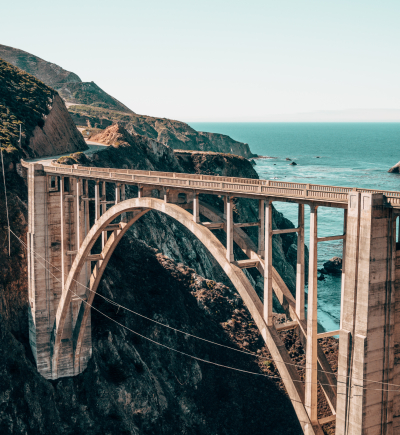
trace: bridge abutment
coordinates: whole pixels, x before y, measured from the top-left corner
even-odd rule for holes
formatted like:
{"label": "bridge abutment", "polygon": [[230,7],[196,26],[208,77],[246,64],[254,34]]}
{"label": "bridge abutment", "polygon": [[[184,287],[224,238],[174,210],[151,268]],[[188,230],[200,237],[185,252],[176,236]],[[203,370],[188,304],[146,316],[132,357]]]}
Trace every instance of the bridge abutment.
{"label": "bridge abutment", "polygon": [[383,194],[377,193],[361,193],[355,192],[350,194],[347,226],[345,283],[342,298],[342,323],[340,331],[336,435],[389,434],[393,433],[393,390],[387,383],[393,383],[394,359],[395,291],[394,285],[396,252],[396,239],[395,216],[393,210],[384,206]]}
{"label": "bridge abutment", "polygon": [[[42,164],[31,164],[28,169],[29,218],[28,227],[28,277],[29,299],[29,338],[31,347],[39,372],[46,378],[54,378],[54,371],[51,361],[51,344],[54,339],[53,334],[56,313],[63,290],[63,286],[85,231],[85,208],[89,207],[81,202],[79,192],[80,184],[71,178],[57,177],[48,176],[43,170]],[[86,297],[84,286],[77,285],[73,290],[79,297],[74,297],[71,303],[70,312],[63,332],[59,366],[56,377],[71,376],[80,372],[86,367],[91,351],[90,329],[86,333],[85,342],[89,347],[87,352],[82,355],[82,361],[79,368],[74,368],[72,332],[82,299]],[[88,277],[88,268],[83,268],[78,281],[86,285]]]}

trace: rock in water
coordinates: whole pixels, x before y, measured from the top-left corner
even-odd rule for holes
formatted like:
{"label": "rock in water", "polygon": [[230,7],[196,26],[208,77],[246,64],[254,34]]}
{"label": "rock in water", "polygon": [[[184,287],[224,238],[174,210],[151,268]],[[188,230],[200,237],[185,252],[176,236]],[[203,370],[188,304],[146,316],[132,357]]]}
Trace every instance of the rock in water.
{"label": "rock in water", "polygon": [[399,172],[400,166],[400,162],[399,162],[387,171],[390,173],[399,173],[400,171]]}
{"label": "rock in water", "polygon": [[338,257],[335,256],[328,261],[324,263],[323,267],[327,274],[336,275],[340,275],[342,272],[342,258]]}

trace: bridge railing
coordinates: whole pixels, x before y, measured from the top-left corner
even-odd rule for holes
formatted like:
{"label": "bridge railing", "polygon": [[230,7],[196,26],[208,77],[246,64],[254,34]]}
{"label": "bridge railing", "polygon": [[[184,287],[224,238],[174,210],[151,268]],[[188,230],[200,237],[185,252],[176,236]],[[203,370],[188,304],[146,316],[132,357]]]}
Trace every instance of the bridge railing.
{"label": "bridge railing", "polygon": [[53,162],[51,166],[45,166],[45,172],[57,172],[79,176],[86,176],[111,179],[116,178],[127,181],[160,184],[179,187],[210,190],[214,189],[259,194],[295,197],[336,202],[347,202],[349,192],[354,191],[372,193],[383,193],[389,206],[400,207],[400,192],[326,185],[299,183],[275,180],[252,179],[237,177],[231,177],[197,174],[191,174],[161,171],[156,171],[110,168],[88,167],[78,165],[70,166]]}

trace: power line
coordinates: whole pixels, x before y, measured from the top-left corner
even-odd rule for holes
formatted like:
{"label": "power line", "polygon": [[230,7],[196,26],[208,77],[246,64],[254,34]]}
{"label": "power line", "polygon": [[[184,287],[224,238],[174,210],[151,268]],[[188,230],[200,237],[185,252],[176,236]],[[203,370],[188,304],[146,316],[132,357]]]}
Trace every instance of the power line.
{"label": "power line", "polygon": [[[169,347],[161,343],[155,341],[134,331],[103,313],[78,295],[72,290],[69,288],[67,289],[87,305],[107,318],[118,324],[118,325],[143,338],[153,343],[168,349],[197,360],[233,370],[241,371],[242,372],[276,379],[289,380],[279,376],[275,376],[246,371],[232,367],[223,365],[205,360],[175,349]],[[177,331],[216,345],[222,346],[232,350],[237,350],[241,352],[249,354],[253,356],[258,356],[249,352],[243,351],[227,346],[194,336],[183,331],[178,330],[146,317],[149,320]],[[361,385],[354,384],[350,387],[358,387],[364,390],[383,391],[400,391],[398,390],[376,389],[365,387]],[[61,280],[54,275],[44,264],[38,261],[41,266],[45,268],[57,281],[61,283]],[[272,361],[278,364],[278,362],[287,365],[297,366],[306,369],[302,366],[293,364],[282,361]],[[374,381],[368,381],[370,382],[400,387],[400,385],[393,384]],[[17,237],[21,244],[28,250],[27,246],[15,233],[11,231],[14,236]],[[310,383],[310,382],[290,379],[291,382]],[[112,303],[115,305],[123,308],[135,314],[136,313],[118,304]],[[31,252],[37,257],[44,258],[31,249]],[[328,384],[316,383],[322,386],[331,386]],[[87,287],[76,281],[80,285],[85,288]],[[341,381],[336,381],[339,383],[346,383]],[[53,266],[56,270],[61,271],[54,266]],[[336,393],[340,395],[345,393]],[[46,259],[45,261],[51,265]],[[143,317],[142,315],[138,314]]]}
{"label": "power line", "polygon": [[[214,365],[219,367],[241,372],[243,373],[266,377],[274,379],[283,380],[288,380],[293,382],[306,383],[311,383],[311,382],[289,379],[278,376],[268,375],[267,374],[254,372],[236,368],[234,367],[228,366],[203,359],[199,357],[194,356],[178,350],[156,341],[137,332],[122,324],[116,320],[109,316],[104,313],[86,301],[77,294],[72,290],[68,289],[71,293],[91,308],[99,313],[108,319],[112,321],[121,327],[150,342],[165,348],[169,350],[183,355],[202,362]],[[57,281],[61,283],[61,281],[48,269],[39,261],[37,262],[46,269]],[[319,383],[319,385],[327,386],[330,384],[323,384]],[[352,385],[355,387],[362,387],[357,385]],[[398,391],[396,390],[384,390],[387,391]],[[337,394],[343,394],[342,392]]]}

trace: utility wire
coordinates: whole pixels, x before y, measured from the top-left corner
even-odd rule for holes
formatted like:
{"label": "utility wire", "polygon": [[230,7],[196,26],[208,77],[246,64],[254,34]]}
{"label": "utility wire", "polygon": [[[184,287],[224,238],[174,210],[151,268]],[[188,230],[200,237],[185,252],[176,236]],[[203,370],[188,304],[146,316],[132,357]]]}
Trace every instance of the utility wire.
{"label": "utility wire", "polygon": [[[114,322],[133,333],[153,343],[198,360],[219,366],[239,371],[277,379],[288,380],[279,376],[275,376],[257,373],[255,372],[250,372],[232,367],[226,366],[208,361],[177,350],[157,342],[134,331],[103,313],[78,295],[74,291],[70,289],[67,289],[87,305]],[[239,350],[232,347],[213,342],[187,333],[171,327],[139,314],[110,300],[105,298],[116,306],[120,307],[160,325],[165,326],[175,331],[197,338],[206,342],[254,356],[259,356],[248,352]],[[364,390],[383,391],[400,391],[398,390],[376,389],[365,387],[361,385],[354,384],[350,387],[359,387]],[[54,275],[44,264],[39,261],[37,262],[54,277],[57,281],[61,283],[61,280]],[[272,360],[276,363],[282,363],[286,365],[296,366],[306,370],[304,366],[289,363],[282,361]],[[378,383],[390,386],[400,387],[400,385],[374,381],[367,381],[369,382]],[[57,267],[53,266],[46,260],[34,251],[31,249],[36,258],[39,257],[44,260],[57,270],[60,271]],[[27,246],[15,233],[11,231],[12,233],[28,251]],[[310,383],[312,382],[294,380],[290,379],[293,382]],[[76,281],[76,283],[87,289],[87,287]],[[322,386],[330,386],[330,384],[326,384],[318,383]],[[346,383],[342,381],[336,381],[339,383]],[[344,393],[336,393],[340,395]]]}
{"label": "utility wire", "polygon": [[[202,362],[224,368],[248,374],[253,374],[259,376],[275,379],[282,380],[287,380],[293,382],[297,382],[303,384],[305,383],[316,384],[311,382],[306,381],[289,379],[274,375],[268,375],[263,373],[259,373],[228,366],[203,359],[187,353],[178,350],[156,341],[137,332],[122,324],[116,320],[109,316],[104,313],[90,304],[72,290],[68,289],[71,293],[91,308],[99,313],[108,319],[112,321],[121,327],[146,340],[152,343],[165,348],[169,350],[183,355]],[[61,280],[54,275],[50,270],[46,268],[44,264],[39,261],[37,262],[48,271],[57,281],[61,283]],[[358,385],[352,385],[352,387],[360,387],[364,389],[368,389]],[[323,386],[329,386],[329,384],[316,383]],[[399,391],[397,390],[384,390],[387,391]],[[340,394],[345,395],[345,393],[337,393]],[[383,391],[379,389],[375,391]]]}

